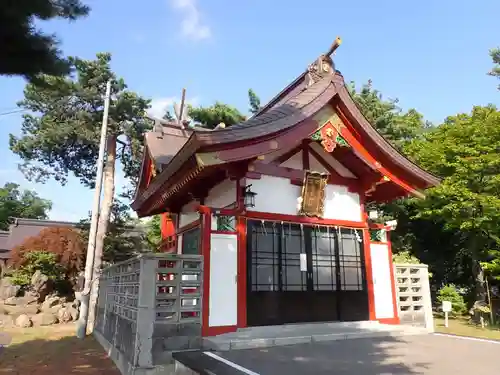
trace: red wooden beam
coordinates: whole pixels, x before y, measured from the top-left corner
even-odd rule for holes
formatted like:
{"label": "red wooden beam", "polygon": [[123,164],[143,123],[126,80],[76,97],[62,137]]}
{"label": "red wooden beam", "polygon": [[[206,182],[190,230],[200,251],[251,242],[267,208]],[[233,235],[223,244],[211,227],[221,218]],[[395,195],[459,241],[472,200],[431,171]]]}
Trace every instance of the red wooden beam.
{"label": "red wooden beam", "polygon": [[371,155],[367,150],[353,135],[350,130],[354,128],[346,116],[342,113],[341,109],[337,106],[336,110],[340,118],[349,129],[346,127],[341,128],[341,135],[349,144],[352,148],[356,150],[359,155],[364,159],[364,161],[386,176],[392,181],[413,195],[423,197],[423,194],[416,189],[409,185],[398,177],[393,174]]}
{"label": "red wooden beam", "polygon": [[308,139],[304,139],[301,146],[302,148],[302,166],[303,170],[309,170],[310,168],[309,151],[310,147],[309,146],[310,140]]}

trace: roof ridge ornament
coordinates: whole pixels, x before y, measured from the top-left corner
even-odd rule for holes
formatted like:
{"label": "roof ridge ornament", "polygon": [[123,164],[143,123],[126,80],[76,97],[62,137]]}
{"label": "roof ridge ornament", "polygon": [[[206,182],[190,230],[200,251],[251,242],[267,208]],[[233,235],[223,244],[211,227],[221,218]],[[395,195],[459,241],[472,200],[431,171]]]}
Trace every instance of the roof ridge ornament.
{"label": "roof ridge ornament", "polygon": [[330,47],[327,52],[319,56],[316,61],[309,65],[307,69],[306,80],[306,88],[309,87],[321,79],[327,76],[335,74],[335,65],[331,56],[333,55],[342,42],[341,38],[337,37]]}

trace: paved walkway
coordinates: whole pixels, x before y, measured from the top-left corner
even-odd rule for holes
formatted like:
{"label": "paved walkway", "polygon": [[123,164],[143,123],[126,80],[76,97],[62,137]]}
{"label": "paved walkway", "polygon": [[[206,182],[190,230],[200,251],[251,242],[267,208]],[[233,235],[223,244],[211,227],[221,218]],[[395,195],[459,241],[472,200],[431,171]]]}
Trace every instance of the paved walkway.
{"label": "paved walkway", "polygon": [[249,349],[226,352],[215,352],[207,357],[207,364],[219,362],[216,374],[281,375],[295,374],[334,375],[390,375],[403,374],[412,375],[416,374],[429,375],[491,375],[500,373],[500,368],[496,360],[500,352],[500,344],[438,335],[411,336],[347,340],[257,349]]}

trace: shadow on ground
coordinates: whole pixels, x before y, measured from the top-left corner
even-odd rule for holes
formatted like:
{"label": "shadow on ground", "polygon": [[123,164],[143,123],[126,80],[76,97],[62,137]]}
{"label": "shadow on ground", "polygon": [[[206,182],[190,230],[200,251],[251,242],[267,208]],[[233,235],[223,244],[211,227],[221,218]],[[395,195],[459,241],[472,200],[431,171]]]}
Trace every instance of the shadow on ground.
{"label": "shadow on ground", "polygon": [[[376,375],[403,374],[407,375],[422,374],[427,374],[430,366],[425,355],[415,355],[413,344],[404,337],[388,337],[384,338],[366,338],[313,343],[309,344],[277,347],[262,349],[253,349],[230,352],[221,352],[217,354],[262,375],[309,374],[321,375],[325,374],[346,375]],[[408,353],[413,353],[413,358],[408,358]]]}
{"label": "shadow on ground", "polygon": [[119,375],[119,372],[102,348],[93,337],[88,337],[83,340],[73,337],[65,337],[54,340],[35,339],[21,343],[15,343],[1,349],[0,354],[0,374],[31,375],[31,374],[44,375],[71,374],[94,375]]}

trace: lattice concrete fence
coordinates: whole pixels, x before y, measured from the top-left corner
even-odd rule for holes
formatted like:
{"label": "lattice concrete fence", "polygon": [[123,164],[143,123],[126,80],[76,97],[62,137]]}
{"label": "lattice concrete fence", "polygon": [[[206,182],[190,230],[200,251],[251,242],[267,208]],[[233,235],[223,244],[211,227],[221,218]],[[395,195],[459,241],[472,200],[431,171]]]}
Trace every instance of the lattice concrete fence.
{"label": "lattice concrete fence", "polygon": [[159,254],[147,254],[111,266],[103,270],[100,280],[97,313],[94,335],[109,354],[123,374],[158,374],[171,363],[171,351],[201,348],[201,319],[203,267],[202,257],[197,255]]}
{"label": "lattice concrete fence", "polygon": [[404,324],[426,328],[430,332],[434,331],[431,294],[430,290],[429,279],[428,266],[423,264],[395,264],[395,280],[400,322]]}

